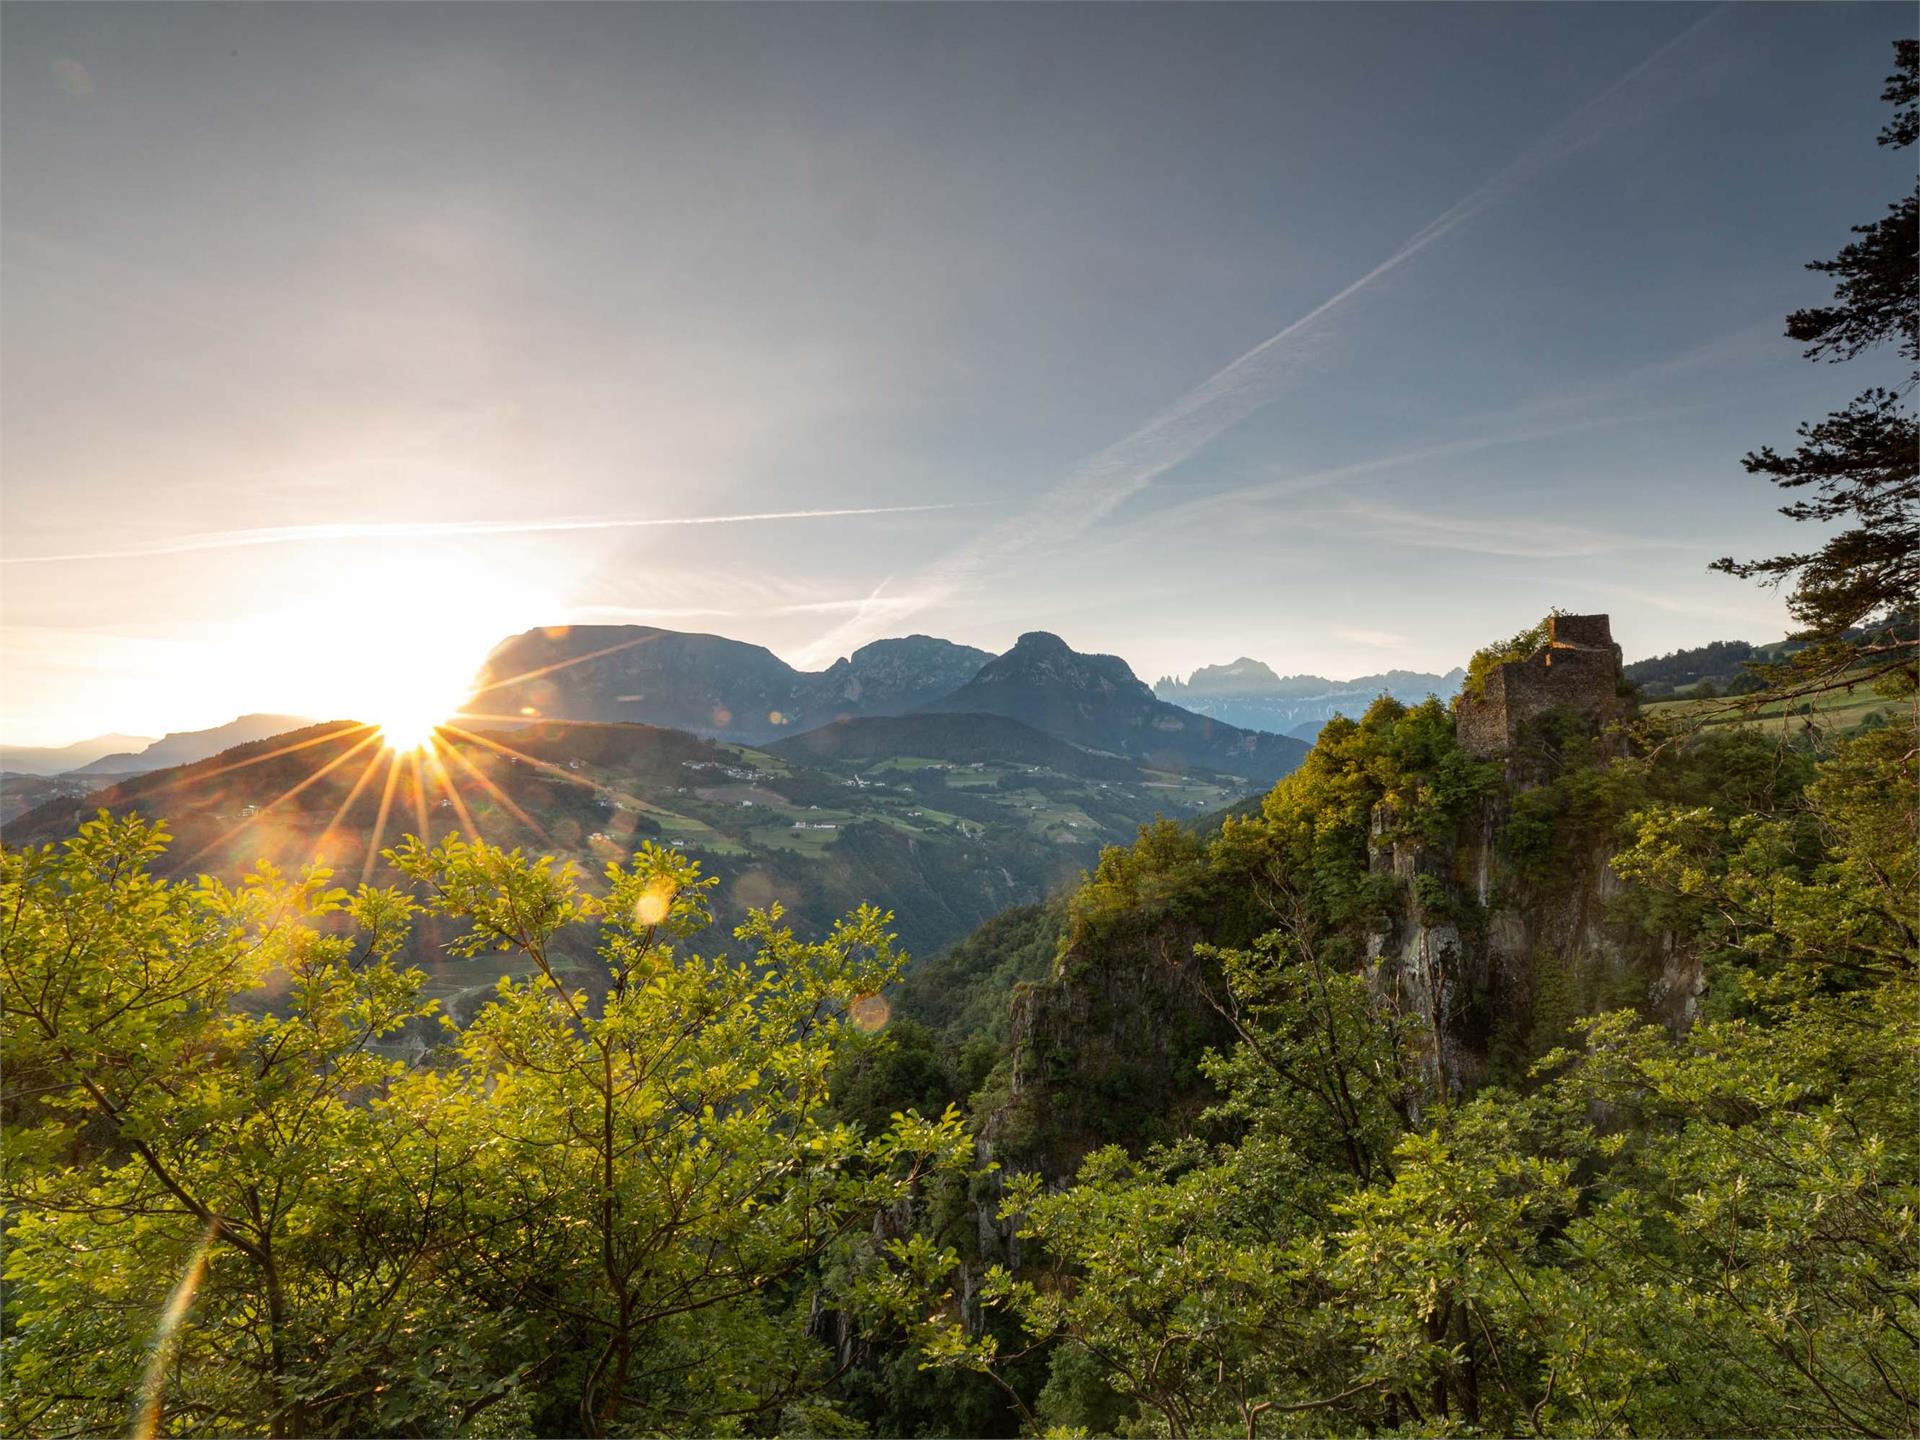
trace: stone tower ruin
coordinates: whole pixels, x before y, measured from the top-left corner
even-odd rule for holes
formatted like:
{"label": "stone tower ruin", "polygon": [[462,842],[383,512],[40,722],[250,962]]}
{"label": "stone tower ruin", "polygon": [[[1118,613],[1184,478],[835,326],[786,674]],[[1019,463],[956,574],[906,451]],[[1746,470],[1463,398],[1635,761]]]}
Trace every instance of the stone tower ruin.
{"label": "stone tower ruin", "polygon": [[1622,652],[1611,636],[1609,615],[1554,615],[1548,619],[1548,641],[1529,656],[1497,665],[1486,674],[1481,696],[1461,692],[1456,711],[1456,736],[1463,749],[1482,758],[1510,753],[1523,727],[1546,711],[1563,706],[1589,716],[1596,728],[1623,713],[1619,691],[1622,674]]}

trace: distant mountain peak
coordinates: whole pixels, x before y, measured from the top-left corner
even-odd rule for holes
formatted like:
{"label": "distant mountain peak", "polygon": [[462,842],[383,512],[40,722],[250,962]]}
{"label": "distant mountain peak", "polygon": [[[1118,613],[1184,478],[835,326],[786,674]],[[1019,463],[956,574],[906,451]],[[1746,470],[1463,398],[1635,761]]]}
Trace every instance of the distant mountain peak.
{"label": "distant mountain peak", "polygon": [[135,753],[157,742],[155,737],[110,733],[60,746],[32,746],[0,745],[0,772],[34,775],[55,775],[70,771],[108,754]]}
{"label": "distant mountain peak", "polygon": [[982,666],[972,683],[977,685],[1036,684],[1103,695],[1125,695],[1130,699],[1152,699],[1152,690],[1137,678],[1127,663],[1117,656],[1074,651],[1060,636],[1042,630],[1024,633],[1007,652]]}
{"label": "distant mountain peak", "polygon": [[310,718],[284,714],[254,713],[238,717],[223,725],[195,731],[170,732],[136,752],[124,752],[105,755],[75,769],[75,774],[119,774],[147,772],[195,762],[231,748],[311,725]]}
{"label": "distant mountain peak", "polygon": [[1336,712],[1356,718],[1384,692],[1405,704],[1418,704],[1431,694],[1445,700],[1458,690],[1465,672],[1457,668],[1443,675],[1398,669],[1341,681],[1313,674],[1279,675],[1262,663],[1243,656],[1230,664],[1201,666],[1184,682],[1166,676],[1153,687],[1157,697],[1243,728],[1307,737]]}
{"label": "distant mountain peak", "polygon": [[1276,689],[1281,685],[1281,678],[1264,662],[1243,656],[1225,665],[1202,666],[1194,671],[1187,682],[1187,688],[1197,694],[1231,689],[1242,692]]}
{"label": "distant mountain peak", "polygon": [[1024,633],[1008,651],[984,664],[972,680],[948,696],[921,706],[923,712],[976,713],[1005,715],[1042,732],[1091,749],[1133,756],[1167,768],[1198,768],[1271,780],[1295,766],[1306,747],[1293,739],[1248,732],[1161,701],[1119,656],[1075,652],[1062,638],[1048,631]]}
{"label": "distant mountain peak", "polygon": [[1036,630],[1024,633],[1018,637],[1010,653],[1023,651],[1032,652],[1055,652],[1070,651],[1071,647],[1058,635],[1052,632]]}

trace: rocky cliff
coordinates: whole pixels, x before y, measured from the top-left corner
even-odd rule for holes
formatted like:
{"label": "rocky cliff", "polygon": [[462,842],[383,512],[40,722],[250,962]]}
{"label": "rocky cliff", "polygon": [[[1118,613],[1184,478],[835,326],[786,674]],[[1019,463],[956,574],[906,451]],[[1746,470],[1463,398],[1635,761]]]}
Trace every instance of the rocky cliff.
{"label": "rocky cliff", "polygon": [[1114,1142],[1135,1146],[1180,1133],[1209,1097],[1194,1064],[1203,1048],[1229,1038],[1209,995],[1219,987],[1194,944],[1241,946],[1280,922],[1279,890],[1311,909],[1320,943],[1428,1031],[1431,1083],[1459,1093],[1491,1079],[1515,1079],[1582,1014],[1633,1005],[1677,1028],[1689,1024],[1704,983],[1701,962],[1650,925],[1610,866],[1625,798],[1612,776],[1620,745],[1591,706],[1530,710],[1497,760],[1474,757],[1454,738],[1454,718],[1435,701],[1411,710],[1384,698],[1359,723],[1337,720],[1300,773],[1277,786],[1264,810],[1187,855],[1126,861],[1152,878],[1129,880],[1138,896],[1098,873],[1076,903],[1101,919],[1070,931],[1050,980],[1015,992],[1005,1090],[982,1123],[983,1140],[996,1157],[1064,1180],[1091,1147]]}

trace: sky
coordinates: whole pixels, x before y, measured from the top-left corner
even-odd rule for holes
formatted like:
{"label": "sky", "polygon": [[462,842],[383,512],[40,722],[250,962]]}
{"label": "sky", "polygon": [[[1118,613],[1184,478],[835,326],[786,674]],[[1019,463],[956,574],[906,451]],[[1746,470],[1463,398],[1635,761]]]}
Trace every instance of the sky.
{"label": "sky", "polygon": [[1806,545],[1739,458],[1894,372],[1885,358],[1818,367],[1781,336],[1783,315],[1828,293],[1804,262],[1829,256],[1911,181],[1905,157],[1873,144],[1904,6],[1219,6],[9,5],[0,19],[0,737],[18,745],[195,728],[258,710],[358,719],[398,687],[459,689],[493,640],[540,623],[643,623],[736,636],[813,668],[880,636],[925,632],[999,651],[1030,629],[1126,658],[1146,680],[1250,655],[1287,674],[1448,668],[1552,608],[1608,611],[1629,658],[1787,629],[1779,595],[1705,570],[1711,559]]}

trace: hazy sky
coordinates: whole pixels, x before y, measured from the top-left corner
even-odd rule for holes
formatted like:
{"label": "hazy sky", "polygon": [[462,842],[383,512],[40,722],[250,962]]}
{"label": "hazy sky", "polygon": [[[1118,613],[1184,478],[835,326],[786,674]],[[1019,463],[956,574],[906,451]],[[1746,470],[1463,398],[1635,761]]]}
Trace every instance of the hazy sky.
{"label": "hazy sky", "polygon": [[875,636],[921,630],[999,650],[1030,628],[1127,657],[1145,678],[1250,654],[1286,673],[1447,667],[1551,607],[1609,610],[1629,656],[1785,629],[1777,596],[1704,570],[1709,559],[1800,541],[1738,459],[1885,373],[1811,366],[1779,335],[1783,313],[1827,293],[1803,262],[1830,255],[1907,182],[1909,157],[1876,149],[1880,85],[1910,6],[993,6],[35,5],[15,2],[0,15],[4,342],[3,738],[20,744],[214,724],[246,709],[354,716],[382,686],[430,667],[464,674],[494,636],[541,622],[630,620],[725,633],[818,665]]}

